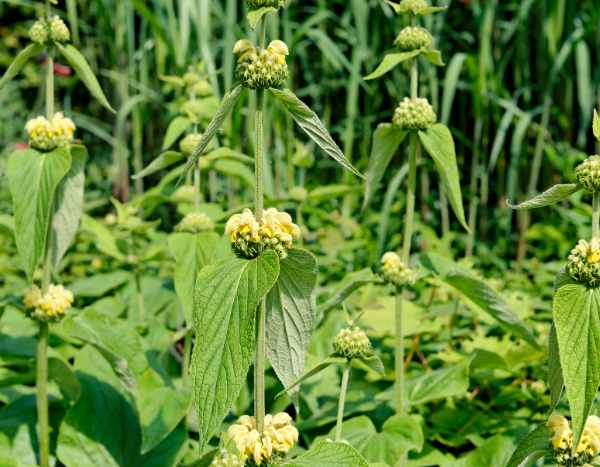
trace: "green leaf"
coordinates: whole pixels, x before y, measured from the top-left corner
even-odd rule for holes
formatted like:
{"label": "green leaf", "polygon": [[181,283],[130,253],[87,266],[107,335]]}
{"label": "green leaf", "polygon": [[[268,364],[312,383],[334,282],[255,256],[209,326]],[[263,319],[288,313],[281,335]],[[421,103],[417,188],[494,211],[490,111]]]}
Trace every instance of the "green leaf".
{"label": "green leaf", "polygon": [[347,274],[342,281],[338,284],[337,288],[330,298],[318,307],[318,315],[324,315],[338,306],[355,291],[366,285],[376,281],[377,277],[373,272],[371,268],[366,268],[364,269]]}
{"label": "green leaf", "polygon": [[149,165],[139,172],[132,176],[133,179],[140,179],[164,169],[176,163],[185,159],[185,155],[177,151],[170,150],[166,150],[159,154]]}
{"label": "green leaf", "polygon": [[9,156],[7,174],[14,207],[16,242],[21,264],[30,281],[33,277],[33,273],[45,254],[49,225],[57,188],[71,166],[71,156],[69,150],[65,148],[59,148],[51,152],[43,153],[30,149],[14,152]]}
{"label": "green leaf", "polygon": [[307,371],[294,382],[287,387],[282,391],[275,396],[278,398],[286,392],[290,392],[291,391],[303,382],[313,376],[328,368],[329,366],[338,364],[342,365],[347,363],[347,358],[331,356],[326,358],[322,361]]}
{"label": "green leaf", "polygon": [[189,118],[181,116],[177,116],[170,122],[165,134],[162,146],[162,150],[166,150],[172,146],[179,138],[192,124],[191,120]]}
{"label": "green leaf", "polygon": [[114,289],[121,286],[130,280],[133,275],[128,271],[118,270],[113,272],[96,274],[92,276],[82,278],[75,281],[68,286],[75,296],[89,298],[98,298],[103,296]]}
{"label": "green leaf", "polygon": [[186,165],[185,170],[186,172],[195,166],[199,158],[203,153],[218,131],[229,114],[230,114],[240,97],[243,89],[241,85],[237,85],[236,87],[224,95],[219,108],[207,127],[198,145],[190,157]]}
{"label": "green leaf", "polygon": [[467,393],[469,385],[469,370],[471,359],[469,358],[459,364],[450,366],[429,372],[407,381],[407,399],[409,405],[417,405],[436,400],[452,397],[462,397]]}
{"label": "green leaf", "polygon": [[212,436],[219,427],[228,410],[235,402],[246,379],[246,375],[254,352],[256,310],[260,301],[274,285],[279,273],[279,260],[276,252],[268,251],[253,260],[234,258],[222,261],[206,267],[199,274],[196,282],[194,306],[194,322],[196,341],[192,359],[192,370],[194,377],[194,393],[198,410],[200,450],[204,449]]}
{"label": "green leaf", "polygon": [[106,226],[88,215],[84,214],[82,217],[82,222],[81,229],[95,236],[95,240],[94,244],[98,250],[107,255],[120,260],[125,259],[117,244],[117,240]]}
{"label": "green leaf", "polygon": [[385,123],[379,125],[375,131],[373,138],[373,143],[369,160],[369,165],[367,170],[365,188],[365,195],[363,203],[363,210],[368,207],[373,196],[378,189],[381,181],[392,159],[398,148],[407,135],[406,131],[401,130],[389,123]]}
{"label": "green leaf", "polygon": [[307,452],[294,459],[283,462],[280,465],[288,467],[313,467],[317,466],[322,467],[369,467],[366,461],[351,445],[340,442],[322,441],[313,444]]}
{"label": "green leaf", "polygon": [[445,66],[445,64],[442,58],[441,53],[439,50],[435,50],[431,49],[433,50],[425,50],[421,51],[421,55],[431,63],[436,66]]}
{"label": "green leaf", "polygon": [[267,354],[275,372],[284,387],[290,386],[303,373],[307,347],[309,343],[314,326],[316,306],[314,293],[317,279],[317,260],[310,252],[300,249],[293,249],[288,252],[288,256],[280,262],[280,272],[277,281],[267,296],[267,323],[266,332]]}
{"label": "green leaf", "polygon": [[74,402],[79,399],[81,392],[81,387],[79,382],[69,364],[61,358],[55,357],[50,357],[48,360],[48,377],[49,381],[54,381],[59,387],[64,397],[70,401]]}
{"label": "green leaf", "polygon": [[86,147],[79,145],[71,145],[70,150],[72,161],[70,169],[57,188],[55,197],[54,212],[52,216],[51,259],[55,270],[71,244],[77,232],[83,210],[84,199],[85,165],[87,154]]}
{"label": "green leaf", "polygon": [[99,101],[99,103],[112,112],[115,113],[117,112],[112,108],[103,92],[97,79],[88,63],[83,55],[73,46],[71,44],[63,45],[59,43],[55,43],[55,45],[71,66],[95,99]]}
{"label": "green leaf", "polygon": [[254,172],[244,163],[232,159],[222,158],[214,161],[210,166],[211,169],[224,174],[230,177],[234,177],[238,178],[242,181],[249,187],[253,189],[255,185],[255,181]]}
{"label": "green leaf", "polygon": [[531,199],[515,205],[508,202],[507,203],[509,207],[516,210],[533,209],[549,206],[557,203],[567,198],[581,189],[581,186],[574,184],[557,184],[544,192],[535,196]]}
{"label": "green leaf", "polygon": [[374,71],[364,78],[366,80],[370,80],[378,78],[389,72],[391,70],[398,65],[403,62],[413,58],[419,55],[420,51],[416,49],[415,51],[390,53],[385,55],[382,61]]}
{"label": "green leaf", "polygon": [[250,26],[252,30],[255,30],[262,17],[267,14],[273,12],[277,13],[277,9],[273,7],[262,7],[257,9],[249,11],[247,14],[247,19]]}
{"label": "green leaf", "polygon": [[385,376],[385,369],[383,363],[381,359],[378,355],[372,355],[368,357],[362,357],[358,359],[361,362],[368,367],[368,368],[381,376]]}
{"label": "green leaf", "polygon": [[219,236],[213,232],[202,232],[197,234],[180,232],[172,234],[168,238],[169,249],[175,259],[175,267],[174,282],[175,290],[183,308],[186,324],[191,325],[192,321],[193,306],[195,282],[198,274],[201,269],[208,264],[212,263],[216,253]]}
{"label": "green leaf", "polygon": [[597,111],[594,108],[593,125],[593,133],[596,138],[600,141],[600,117]]}
{"label": "green leaf", "polygon": [[163,440],[156,448],[142,456],[139,467],[174,467],[184,465],[180,462],[189,449],[188,444],[189,443],[187,431],[183,423],[182,423]]}
{"label": "green leaf", "polygon": [[75,370],[81,386],[81,396],[75,405],[70,408],[61,425],[58,438],[57,457],[66,467],[127,467],[138,465],[141,433],[133,399],[109,364],[99,352],[88,346],[83,348],[77,355],[75,363]]}
{"label": "green leaf", "polygon": [[424,267],[434,273],[443,281],[458,291],[469,306],[483,311],[499,322],[506,330],[523,339],[534,347],[539,348],[536,340],[531,331],[518,317],[502,297],[484,282],[477,278],[454,262],[435,253],[421,254],[421,262]]}
{"label": "green leaf", "polygon": [[550,396],[551,400],[550,405],[552,411],[557,407],[563,393],[564,385],[562,370],[560,364],[559,349],[555,326],[552,324],[549,335],[548,352],[548,382],[550,390]]}
{"label": "green leaf", "polygon": [[39,44],[30,44],[22,50],[18,54],[8,68],[0,80],[0,89],[16,76],[26,64],[29,60],[39,54],[44,50],[44,46]]}
{"label": "green leaf", "polygon": [[537,460],[545,456],[551,456],[552,452],[550,448],[550,440],[552,436],[552,430],[545,425],[541,425],[531,432],[521,441],[512,455],[506,467],[521,467],[525,465],[530,465]]}
{"label": "green leaf", "polygon": [[177,426],[186,415],[191,403],[191,391],[187,388],[179,388],[166,384],[154,369],[148,368],[139,380],[137,402],[142,430],[142,445],[141,450],[142,454],[146,454],[160,444]]}
{"label": "green leaf", "polygon": [[435,7],[436,6],[417,7],[416,11],[412,9],[414,8],[407,7],[389,0],[386,0],[386,3],[391,6],[394,11],[398,14],[408,13],[412,13],[418,15],[427,15],[443,11],[448,8],[445,6],[441,6]]}
{"label": "green leaf", "polygon": [[556,329],[560,360],[567,397],[569,402],[573,428],[574,446],[578,445],[583,428],[589,414],[600,383],[600,289],[589,289],[579,284],[568,284],[561,287],[555,294],[553,304],[553,316]]}
{"label": "green leaf", "polygon": [[425,149],[434,161],[449,201],[456,216],[467,232],[469,229],[466,222],[462,200],[461,188],[455,150],[454,141],[449,129],[444,124],[436,124],[425,130],[418,132],[419,137]]}
{"label": "green leaf", "polygon": [[281,89],[269,88],[270,93],[283,105],[295,121],[300,127],[326,154],[337,162],[343,167],[358,176],[364,178],[352,165],[346,158],[342,151],[334,141],[329,133],[317,115],[289,89]]}

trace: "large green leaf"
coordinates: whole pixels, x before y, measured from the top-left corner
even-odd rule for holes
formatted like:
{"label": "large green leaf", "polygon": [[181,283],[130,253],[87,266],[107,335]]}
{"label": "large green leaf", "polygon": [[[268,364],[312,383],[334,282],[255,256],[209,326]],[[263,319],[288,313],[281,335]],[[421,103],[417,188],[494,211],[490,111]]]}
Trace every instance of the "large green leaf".
{"label": "large green leaf", "polygon": [[600,383],[600,289],[589,289],[579,284],[568,284],[561,287],[555,294],[553,304],[553,316],[556,329],[560,360],[566,393],[569,402],[574,436],[574,445],[578,445],[579,439],[590,411]]}
{"label": "large green leaf", "polygon": [[409,405],[417,405],[436,400],[452,397],[461,397],[467,394],[469,383],[469,370],[471,359],[468,359],[461,363],[429,372],[418,377],[412,378],[407,381],[407,401]]}
{"label": "large green leaf", "polygon": [[30,149],[13,152],[9,157],[7,172],[14,207],[16,242],[21,264],[29,279],[33,278],[33,273],[45,254],[51,214],[54,205],[55,193],[59,184],[71,167],[71,156],[68,148],[59,148],[51,152],[43,153]]}
{"label": "large green leaf", "polygon": [[246,375],[254,352],[256,311],[260,301],[274,285],[279,274],[279,260],[276,252],[268,251],[257,258],[252,260],[236,258],[225,260],[203,268],[196,281],[196,293],[194,303],[194,324],[196,339],[192,360],[192,367],[195,398],[198,409],[199,431],[199,445],[202,450],[220,425],[228,410],[235,402],[246,379]]}
{"label": "large green leaf", "polygon": [[317,115],[289,89],[281,89],[269,88],[270,93],[283,105],[295,121],[300,127],[326,154],[337,162],[343,167],[358,176],[363,177],[352,165],[346,158],[342,151],[334,141],[329,133]]}
{"label": "large green leaf", "polygon": [[54,212],[52,216],[52,242],[50,251],[53,267],[56,268],[71,244],[77,232],[83,210],[84,198],[85,164],[87,156],[86,147],[79,145],[73,145],[70,149],[72,161],[70,169],[57,188],[55,197]]}
{"label": "large green leaf", "polygon": [[420,51],[416,49],[415,51],[390,53],[385,55],[382,61],[374,71],[364,78],[366,80],[370,80],[378,78],[382,76],[387,73],[399,64],[405,61],[413,58],[419,55]]}
{"label": "large green leaf", "polygon": [[94,297],[92,298],[100,297],[130,281],[132,277],[131,271],[117,270],[113,272],[97,274],[79,279],[69,285],[69,289],[78,297]]}
{"label": "large green leaf", "polygon": [[436,124],[425,130],[418,132],[419,137],[427,153],[431,156],[434,161],[447,196],[455,214],[462,226],[469,231],[465,218],[462,198],[460,181],[456,157],[454,141],[449,129],[444,124]]}
{"label": "large green leaf", "polygon": [[76,357],[75,370],[81,385],[81,396],[75,405],[68,411],[60,429],[57,451],[57,457],[67,467],[127,467],[138,465],[141,432],[133,399],[109,364],[98,351],[89,346],[82,349]]}
{"label": "large green leaf", "polygon": [[44,49],[44,46],[39,44],[30,44],[22,50],[18,54],[8,68],[0,80],[0,89],[17,75],[30,59],[41,53]]}
{"label": "large green leaf", "polygon": [[367,208],[373,196],[379,187],[381,181],[391,161],[399,146],[406,137],[407,132],[400,129],[389,123],[385,123],[379,125],[375,131],[373,141],[366,178],[365,187],[365,195],[363,203],[363,209]]}
{"label": "large green leaf", "polygon": [[140,179],[155,173],[185,159],[185,155],[180,152],[172,150],[167,150],[162,152],[147,166],[144,169],[132,176],[133,179]]}
{"label": "large green leaf", "polygon": [[525,465],[531,465],[531,463],[547,455],[551,457],[552,453],[550,446],[550,440],[552,436],[552,431],[545,425],[541,425],[531,432],[521,441],[512,455],[506,467],[521,467]]}
{"label": "large green leaf", "polygon": [[187,414],[191,403],[191,391],[187,388],[175,387],[166,383],[153,369],[149,367],[139,379],[137,403],[142,430],[142,442],[141,453],[145,454],[153,449],[168,437]]}
{"label": "large green leaf", "polygon": [[215,232],[202,232],[197,234],[180,232],[172,234],[168,238],[169,249],[175,258],[175,269],[174,280],[175,290],[182,305],[186,321],[191,326],[192,320],[195,283],[197,275],[202,268],[213,261],[217,248],[217,244],[219,237]]}
{"label": "large green leaf", "polygon": [[317,277],[317,262],[314,256],[306,250],[292,249],[280,264],[280,273],[277,281],[267,296],[267,325],[266,329],[268,357],[277,375],[284,387],[290,386],[303,372],[307,346],[310,340],[314,325],[316,304],[314,295]]}
{"label": "large green leaf", "polygon": [[520,337],[536,348],[540,348],[530,329],[525,325],[511,309],[508,303],[494,290],[483,281],[475,277],[468,271],[449,259],[434,253],[422,254],[420,260],[424,267],[435,274],[444,282],[459,292],[467,305],[483,311],[499,322],[504,328],[515,335]]}
{"label": "large green leaf", "polygon": [[83,55],[71,44],[63,45],[59,43],[54,44],[75,71],[77,75],[88,89],[94,98],[103,106],[115,114],[116,112],[109,103],[97,79],[90,66]]}
{"label": "large green leaf", "polygon": [[509,207],[516,210],[534,209],[553,205],[567,198],[581,189],[581,186],[574,184],[557,184],[544,192],[535,196],[531,199],[515,205],[508,202]]}
{"label": "large green leaf", "polygon": [[308,451],[294,459],[283,462],[277,465],[291,467],[369,467],[366,461],[351,445],[341,442],[322,441],[314,443]]}
{"label": "large green leaf", "polygon": [[200,141],[190,157],[185,169],[187,171],[194,167],[196,163],[220,128],[227,117],[231,112],[240,98],[243,89],[241,85],[237,85],[237,86],[224,95],[219,108],[204,132]]}

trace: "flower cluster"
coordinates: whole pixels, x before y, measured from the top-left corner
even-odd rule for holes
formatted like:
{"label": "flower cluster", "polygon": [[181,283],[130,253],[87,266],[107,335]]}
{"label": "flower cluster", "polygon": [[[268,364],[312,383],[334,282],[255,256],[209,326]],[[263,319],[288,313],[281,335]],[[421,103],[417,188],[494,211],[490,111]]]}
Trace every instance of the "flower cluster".
{"label": "flower cluster", "polygon": [[238,57],[236,73],[243,86],[252,89],[263,89],[271,87],[278,87],[283,85],[288,75],[288,68],[286,62],[286,57],[289,53],[287,45],[283,42],[279,40],[272,41],[265,50],[254,46],[249,40],[245,39],[237,42],[234,47],[233,51]]}
{"label": "flower cluster", "polygon": [[600,418],[593,416],[588,417],[581,438],[580,443],[573,452],[573,434],[568,420],[564,417],[560,415],[554,414],[548,419],[547,426],[553,431],[551,443],[556,463],[560,466],[581,466],[588,465],[600,452]]}
{"label": "flower cluster", "polygon": [[424,28],[415,26],[408,26],[401,30],[401,31],[393,43],[403,51],[409,51],[425,49],[431,49],[433,46],[433,38],[429,31]]}
{"label": "flower cluster", "polygon": [[188,156],[192,155],[195,149],[198,145],[202,137],[202,133],[191,133],[184,137],[181,141],[179,145],[180,150],[184,155]]}
{"label": "flower cluster", "polygon": [[73,294],[62,285],[50,285],[44,294],[38,286],[34,285],[26,294],[23,301],[26,308],[30,316],[34,319],[41,321],[51,321],[58,320],[63,317],[73,304],[74,298]]}
{"label": "flower cluster", "polygon": [[30,146],[41,151],[50,151],[60,146],[68,146],[73,140],[76,128],[72,120],[66,117],[60,112],[55,114],[50,121],[43,116],[39,116],[28,121],[25,128],[28,134],[29,142]]}
{"label": "flower cluster", "polygon": [[207,231],[212,231],[214,228],[214,223],[205,213],[191,212],[186,215],[182,220],[175,228],[176,232],[197,233]]}
{"label": "flower cluster", "polygon": [[255,9],[270,7],[278,9],[285,6],[285,0],[246,0],[246,4],[249,10],[257,10]]}
{"label": "flower cluster", "polygon": [[437,122],[437,117],[432,107],[426,98],[419,98],[413,99],[406,97],[401,102],[395,111],[393,119],[393,124],[401,129],[410,130],[422,130],[426,129]]}
{"label": "flower cluster", "polygon": [[340,356],[350,359],[355,358],[366,358],[372,354],[372,346],[368,337],[364,331],[357,326],[352,326],[341,330],[336,336],[333,344],[335,353]]}
{"label": "flower cluster", "polygon": [[251,259],[257,257],[261,252],[267,249],[274,249],[282,259],[287,256],[287,252],[292,246],[293,240],[300,238],[300,228],[292,222],[292,217],[287,213],[273,208],[265,209],[259,222],[251,211],[246,208],[239,214],[233,215],[226,224],[225,231],[230,239],[234,253],[241,258]]}
{"label": "flower cluster", "polygon": [[413,285],[416,280],[416,273],[405,264],[397,253],[393,252],[386,252],[381,259],[381,274],[384,280],[398,287],[406,285]]}
{"label": "flower cluster", "polygon": [[241,458],[239,454],[229,452],[226,448],[221,448],[218,453],[213,459],[209,467],[244,467],[245,461]]}
{"label": "flower cluster", "polygon": [[594,193],[600,192],[600,155],[594,155],[587,158],[584,162],[577,166],[575,172],[577,181],[583,188],[589,192]]}
{"label": "flower cluster", "polygon": [[589,242],[585,240],[580,240],[576,246],[571,251],[566,268],[566,272],[576,281],[590,288],[595,288],[600,286],[600,239],[594,238]]}
{"label": "flower cluster", "polygon": [[288,452],[298,441],[299,434],[297,429],[293,425],[291,417],[287,413],[283,412],[275,415],[267,414],[264,421],[264,429],[262,433],[258,431],[255,418],[245,415],[239,418],[237,422],[230,427],[227,433],[228,436],[234,443],[244,460],[249,459],[254,462],[257,466],[262,465],[275,457],[281,456]]}
{"label": "flower cluster", "polygon": [[64,22],[60,17],[56,15],[48,19],[38,19],[29,30],[29,36],[31,41],[40,45],[44,45],[51,41],[62,43],[70,41],[70,31]]}

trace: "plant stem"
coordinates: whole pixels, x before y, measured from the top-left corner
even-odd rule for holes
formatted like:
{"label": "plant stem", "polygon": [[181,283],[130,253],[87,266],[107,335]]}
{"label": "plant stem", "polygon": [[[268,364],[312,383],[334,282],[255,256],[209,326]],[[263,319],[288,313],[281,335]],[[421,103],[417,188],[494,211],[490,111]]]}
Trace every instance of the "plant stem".
{"label": "plant stem", "polygon": [[201,203],[201,174],[200,169],[197,165],[194,169],[194,207],[196,211],[198,211]]}
{"label": "plant stem", "polygon": [[190,356],[191,352],[192,344],[192,330],[187,330],[189,331],[185,334],[184,341],[184,348],[182,366],[182,379],[185,387],[187,382],[189,371]]}
{"label": "plant stem", "polygon": [[39,432],[39,445],[40,467],[49,467],[49,426],[47,389],[48,367],[47,353],[48,339],[48,322],[40,322],[37,349],[37,378],[36,382],[37,396],[37,408]]}
{"label": "plant stem", "polygon": [[46,116],[48,120],[51,120],[54,115],[54,61],[52,51],[48,49],[47,56],[46,86]]}
{"label": "plant stem", "polygon": [[405,346],[404,345],[403,312],[403,289],[398,288],[395,297],[395,333],[396,337],[395,352],[395,403],[396,413],[400,414],[404,412],[404,388],[405,384],[404,363]]}
{"label": "plant stem", "polygon": [[349,360],[346,364],[344,368],[340,390],[340,394],[338,406],[337,420],[336,424],[335,439],[336,442],[342,440],[342,429],[344,414],[344,410],[345,402],[348,386],[349,378],[351,370],[351,361]]}
{"label": "plant stem", "polygon": [[[264,428],[265,406],[265,379],[266,341],[265,328],[266,330],[266,303],[264,297],[258,307],[257,322],[257,329],[254,382],[255,386],[254,390],[255,394],[254,409],[257,426],[257,429],[261,434]],[[263,187],[263,174],[264,154],[263,139],[264,135],[263,124],[264,94],[264,90],[257,90],[257,101],[255,113],[255,183],[256,187],[255,194],[255,215],[258,220],[262,217],[264,200]]]}
{"label": "plant stem", "polygon": [[593,195],[593,200],[592,223],[592,238],[600,238],[600,194],[595,192]]}

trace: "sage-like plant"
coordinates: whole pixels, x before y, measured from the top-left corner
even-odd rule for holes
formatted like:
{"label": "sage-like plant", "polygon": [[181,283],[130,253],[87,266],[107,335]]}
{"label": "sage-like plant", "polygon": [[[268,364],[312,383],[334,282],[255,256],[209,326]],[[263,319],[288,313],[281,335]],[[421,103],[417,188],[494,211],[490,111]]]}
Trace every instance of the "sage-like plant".
{"label": "sage-like plant", "polygon": [[[15,221],[15,236],[21,266],[32,286],[23,299],[26,314],[39,323],[36,364],[36,377],[39,448],[39,462],[42,467],[50,466],[50,454],[47,381],[48,377],[48,349],[49,324],[64,317],[74,302],[73,294],[61,285],[51,283],[60,262],[75,237],[83,208],[84,182],[84,168],[87,155],[86,148],[74,140],[76,128],[72,120],[55,110],[54,56],[57,51],[64,57],[91,92],[105,107],[112,110],[85,58],[75,47],[70,44],[70,31],[61,18],[53,13],[51,4],[56,4],[57,0],[46,0],[46,15],[35,22],[29,32],[30,44],[18,54],[0,81],[0,88],[16,76],[28,61],[45,52],[46,69],[45,90],[46,115],[36,117],[28,121],[25,127],[29,142],[28,148],[15,151],[9,155],[7,171]],[[36,272],[42,266],[41,287],[35,285]]]}
{"label": "sage-like plant", "polygon": [[[297,124],[324,152],[353,173],[361,175],[346,159],[317,115],[289,89],[281,89],[289,76],[285,57],[290,53],[286,44],[278,39],[266,44],[265,23],[268,15],[284,7],[284,1],[262,0],[247,0],[248,20],[252,29],[258,29],[258,45],[247,39],[238,40],[232,52],[238,56],[236,74],[239,84],[225,94],[219,108],[189,157],[185,169],[192,170],[205,158],[207,148],[243,94],[252,91],[257,99],[254,114],[255,186],[254,211],[247,209],[229,219],[224,229],[234,254],[228,258],[203,267],[197,276],[193,304],[193,314],[195,337],[191,368],[196,402],[198,409],[199,446],[202,451],[216,432],[245,384],[247,371],[254,359],[254,416],[242,416],[221,439],[221,450],[214,459],[213,465],[230,465],[232,454],[239,464],[258,465],[275,462],[287,453],[299,437],[286,414],[267,415],[265,396],[265,370],[267,357],[284,387],[288,387],[302,374],[306,350],[315,322],[316,259],[309,252],[295,247],[301,231],[289,214],[273,208],[265,209],[263,187],[265,157],[264,126],[265,100],[269,98],[282,105]],[[348,458],[346,466],[364,465],[358,454],[350,446],[335,444],[330,448]],[[152,163],[151,172],[165,167],[168,162],[160,157]],[[318,444],[315,451],[305,454],[314,460],[325,448]]]}
{"label": "sage-like plant", "polygon": [[404,220],[403,245],[401,255],[390,251],[382,257],[382,277],[395,287],[396,300],[395,325],[395,406],[397,414],[405,412],[404,379],[404,332],[402,326],[403,304],[406,288],[415,282],[416,274],[410,268],[411,247],[414,222],[417,173],[422,147],[434,160],[443,187],[456,216],[463,227],[468,230],[464,213],[454,142],[450,131],[445,125],[438,123],[436,113],[426,98],[419,97],[419,70],[418,59],[422,58],[437,66],[443,66],[441,54],[435,47],[431,33],[417,24],[418,17],[441,11],[446,7],[430,6],[426,0],[404,0],[399,3],[387,2],[397,14],[409,15],[410,25],[401,30],[394,42],[395,50],[385,55],[379,66],[364,79],[369,80],[382,77],[399,64],[410,61],[410,96],[403,99],[395,110],[392,122],[379,125],[375,131],[367,175],[364,204],[365,209],[378,187],[393,157],[404,140],[409,137],[408,183],[406,195],[406,208]]}
{"label": "sage-like plant", "polygon": [[[557,409],[564,389],[570,408],[571,424],[563,417],[556,414],[550,416],[548,423],[537,428],[524,439],[513,455],[510,465],[517,466],[524,459],[534,459],[550,453],[558,465],[565,466],[588,465],[600,452],[600,420],[590,414],[600,383],[600,156],[592,155],[575,168],[576,182],[556,185],[534,197],[517,205],[509,204],[515,210],[526,210],[550,206],[563,201],[576,192],[583,190],[592,195],[592,236],[590,240],[581,239],[570,253],[565,268],[560,271],[555,281],[555,291],[553,301],[553,321],[549,335],[549,381],[551,397],[550,413]],[[600,116],[594,111],[593,126],[594,137],[600,142]]]}

